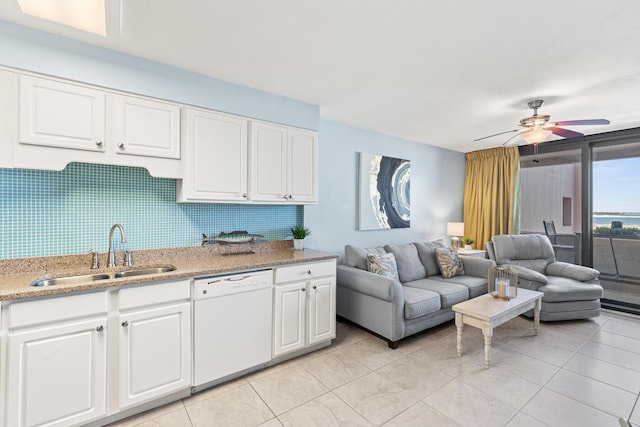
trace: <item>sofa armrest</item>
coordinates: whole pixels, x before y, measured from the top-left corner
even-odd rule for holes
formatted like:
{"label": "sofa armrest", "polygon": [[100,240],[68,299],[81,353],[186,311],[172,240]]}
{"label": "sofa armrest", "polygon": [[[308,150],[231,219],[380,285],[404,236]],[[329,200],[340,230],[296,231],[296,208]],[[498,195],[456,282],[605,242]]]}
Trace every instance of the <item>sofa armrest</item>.
{"label": "sofa armrest", "polygon": [[343,265],[337,265],[337,286],[341,286],[350,290],[371,296],[382,300],[391,302],[396,298],[403,298],[402,285],[397,281],[380,275],[356,268]]}
{"label": "sofa armrest", "polygon": [[517,272],[519,280],[522,279],[532,282],[537,285],[535,288],[547,284],[548,280],[546,276],[534,270],[532,270],[522,266],[511,264],[506,264]]}
{"label": "sofa armrest", "polygon": [[481,277],[486,279],[488,276],[488,269],[491,267],[496,265],[495,261],[488,259],[476,257],[466,256],[460,256],[465,271],[465,275],[477,277]]}
{"label": "sofa armrest", "polygon": [[547,265],[546,272],[548,275],[557,276],[573,279],[582,282],[589,282],[599,278],[599,271],[591,268],[564,262],[554,262]]}

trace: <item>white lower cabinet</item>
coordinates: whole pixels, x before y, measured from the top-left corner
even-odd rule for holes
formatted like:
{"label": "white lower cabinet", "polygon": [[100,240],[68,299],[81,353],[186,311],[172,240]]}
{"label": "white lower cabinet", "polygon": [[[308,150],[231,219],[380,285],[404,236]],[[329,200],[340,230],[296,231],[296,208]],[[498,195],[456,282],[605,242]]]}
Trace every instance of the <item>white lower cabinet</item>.
{"label": "white lower cabinet", "polygon": [[329,261],[277,268],[275,271],[273,336],[274,340],[273,355],[275,357],[315,344],[335,338],[335,312],[336,264],[333,260]]}
{"label": "white lower cabinet", "polygon": [[106,413],[107,355],[107,325],[106,296],[104,292],[24,302],[11,305],[8,310],[8,326],[6,400],[6,426],[61,426],[76,425],[103,417]]}
{"label": "white lower cabinet", "polygon": [[190,303],[186,302],[157,308],[139,310],[120,316],[119,337],[119,407],[122,409],[190,386]]}
{"label": "white lower cabinet", "polygon": [[190,280],[178,280],[120,289],[118,299],[119,303],[118,332],[119,353],[118,358],[119,408],[124,409],[191,386],[191,323]]}
{"label": "white lower cabinet", "polygon": [[31,300],[7,304],[2,310],[2,323],[6,336],[6,361],[0,361],[6,379],[4,397],[5,419],[0,425],[12,426],[65,426],[85,424],[135,406],[191,387],[191,321],[190,278],[90,293]]}

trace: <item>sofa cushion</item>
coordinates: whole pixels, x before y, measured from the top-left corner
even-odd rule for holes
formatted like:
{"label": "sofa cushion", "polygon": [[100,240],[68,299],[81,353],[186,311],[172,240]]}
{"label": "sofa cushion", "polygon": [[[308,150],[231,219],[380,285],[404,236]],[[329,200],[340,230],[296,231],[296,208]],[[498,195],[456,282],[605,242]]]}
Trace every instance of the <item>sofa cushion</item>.
{"label": "sofa cushion", "polygon": [[602,297],[603,293],[603,289],[600,285],[587,283],[578,282],[572,279],[554,276],[547,276],[548,282],[545,286],[540,286],[537,290],[544,293],[542,301],[547,302],[585,301],[598,299]]}
{"label": "sofa cushion", "polygon": [[464,268],[461,260],[456,250],[445,248],[435,248],[436,258],[442,277],[447,278],[465,274]]}
{"label": "sofa cushion", "polygon": [[382,255],[370,254],[367,255],[368,263],[367,269],[371,272],[394,280],[398,280],[398,271],[396,262],[395,257],[393,253],[386,253]]}
{"label": "sofa cushion", "polygon": [[443,240],[441,239],[435,241],[429,242],[418,242],[414,243],[417,249],[420,259],[426,270],[428,276],[439,275],[440,271],[436,260],[435,249],[438,248],[445,248],[447,247]]}
{"label": "sofa cushion", "polygon": [[469,291],[466,286],[449,282],[434,280],[430,278],[427,278],[403,284],[406,287],[413,287],[438,293],[440,296],[440,302],[441,308],[449,308],[453,305],[467,300],[469,297]]}
{"label": "sofa cushion", "polygon": [[367,255],[371,253],[372,254],[382,255],[386,253],[386,250],[382,247],[365,248],[349,245],[345,245],[345,261],[346,265],[363,270],[367,270],[368,266]]}
{"label": "sofa cushion", "polygon": [[434,292],[412,287],[403,286],[404,296],[404,315],[406,320],[414,319],[437,311],[441,308],[440,295]]}
{"label": "sofa cushion", "polygon": [[397,245],[386,245],[385,250],[395,255],[398,271],[399,278],[402,283],[406,282],[421,279],[426,277],[426,270],[420,259],[416,246],[410,243],[411,244]]}
{"label": "sofa cushion", "polygon": [[469,291],[469,298],[474,298],[483,294],[487,293],[488,289],[488,283],[486,278],[480,277],[476,277],[468,275],[463,276],[456,276],[450,279],[446,279],[441,276],[433,276],[429,278],[433,280],[439,280],[451,284],[451,283],[463,285],[467,287]]}

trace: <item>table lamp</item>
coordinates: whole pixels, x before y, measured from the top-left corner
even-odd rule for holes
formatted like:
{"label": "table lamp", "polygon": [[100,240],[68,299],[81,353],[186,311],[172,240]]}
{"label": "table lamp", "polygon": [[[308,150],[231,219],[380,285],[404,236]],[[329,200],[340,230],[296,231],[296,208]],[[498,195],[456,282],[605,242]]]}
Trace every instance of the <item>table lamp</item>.
{"label": "table lamp", "polygon": [[451,241],[451,246],[457,250],[460,246],[460,242],[459,238],[464,235],[464,222],[448,222],[447,225],[447,235],[452,236]]}

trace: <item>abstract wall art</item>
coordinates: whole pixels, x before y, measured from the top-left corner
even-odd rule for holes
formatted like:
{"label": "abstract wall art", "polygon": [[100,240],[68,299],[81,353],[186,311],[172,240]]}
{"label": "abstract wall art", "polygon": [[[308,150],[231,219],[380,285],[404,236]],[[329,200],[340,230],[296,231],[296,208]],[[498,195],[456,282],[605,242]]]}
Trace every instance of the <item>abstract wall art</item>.
{"label": "abstract wall art", "polygon": [[359,230],[374,230],[400,228],[410,228],[410,161],[376,154],[359,153],[359,211],[358,226]]}

